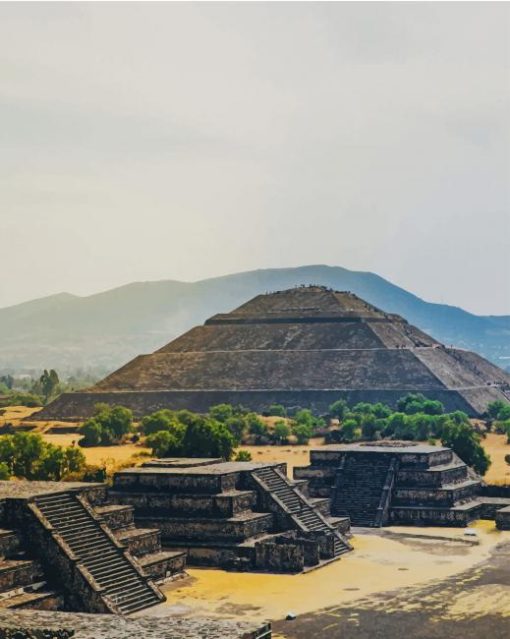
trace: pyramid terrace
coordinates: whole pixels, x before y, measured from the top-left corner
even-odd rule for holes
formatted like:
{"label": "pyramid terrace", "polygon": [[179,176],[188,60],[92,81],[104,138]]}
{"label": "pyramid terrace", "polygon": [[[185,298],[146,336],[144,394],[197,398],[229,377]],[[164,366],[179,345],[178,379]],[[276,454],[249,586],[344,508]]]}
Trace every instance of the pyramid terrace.
{"label": "pyramid terrace", "polygon": [[394,405],[399,398],[410,392],[420,392],[443,403],[447,410],[463,410],[472,416],[482,413],[490,401],[510,397],[510,375],[474,353],[446,347],[399,316],[385,313],[352,294],[311,286],[292,289],[258,296],[230,313],[215,315],[152,354],[139,356],[88,390],[63,394],[38,414],[37,419],[77,420],[89,416],[97,402],[115,403],[130,407],[138,417],[162,408],[185,409],[206,413],[210,406],[220,403],[240,404],[260,413],[274,402],[290,408],[306,407],[323,414],[333,401],[343,397],[352,405],[360,401],[381,402]]}

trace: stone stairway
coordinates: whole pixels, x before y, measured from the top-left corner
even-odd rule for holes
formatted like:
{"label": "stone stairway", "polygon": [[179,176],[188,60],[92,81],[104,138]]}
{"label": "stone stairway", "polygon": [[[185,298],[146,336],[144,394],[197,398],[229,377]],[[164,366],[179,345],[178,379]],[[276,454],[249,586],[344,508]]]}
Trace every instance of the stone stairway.
{"label": "stone stairway", "polygon": [[312,507],[286,477],[273,467],[264,467],[251,472],[265,488],[282,503],[303,531],[323,533],[328,536],[333,536],[334,542],[334,557],[339,556],[353,549],[345,537],[333,528],[317,510]]}
{"label": "stone stairway", "polygon": [[130,554],[135,557],[146,576],[159,584],[184,572],[186,560],[186,551],[162,549],[159,529],[149,528],[136,528],[134,520],[134,510],[132,506],[115,504],[104,504],[93,509],[103,519],[119,542],[126,546]]}
{"label": "stone stairway", "polygon": [[130,614],[159,603],[162,597],[126,554],[124,550],[117,545],[114,540],[77,496],[71,493],[61,493],[44,495],[35,499],[35,505],[57,533],[64,541],[78,560],[90,574],[98,585],[102,596],[107,602],[109,607],[120,614]]}
{"label": "stone stairway", "polygon": [[352,456],[347,455],[337,469],[331,512],[336,516],[349,516],[352,524],[356,526],[377,527],[382,525],[381,504],[391,498],[391,490],[385,492],[385,488],[391,481],[391,474],[394,470],[393,459],[391,455],[381,455],[376,458],[367,456],[362,458],[360,455]]}

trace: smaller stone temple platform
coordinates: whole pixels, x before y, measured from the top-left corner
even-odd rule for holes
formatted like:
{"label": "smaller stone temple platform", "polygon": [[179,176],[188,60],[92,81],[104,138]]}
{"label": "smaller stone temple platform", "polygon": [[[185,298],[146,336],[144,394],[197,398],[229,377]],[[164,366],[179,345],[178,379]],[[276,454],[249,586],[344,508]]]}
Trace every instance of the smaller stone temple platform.
{"label": "smaller stone temple platform", "polygon": [[308,481],[309,494],[313,497],[330,499],[331,514],[340,517],[349,517],[354,526],[377,527],[391,524],[447,526],[464,526],[478,518],[495,519],[501,529],[506,523],[505,507],[510,506],[510,499],[497,499],[481,496],[481,479],[448,448],[410,442],[382,441],[363,443],[325,446],[311,451],[310,456],[311,466],[294,468],[294,479]]}
{"label": "smaller stone temple platform", "polygon": [[184,553],[163,552],[161,548],[158,530],[135,530],[131,509],[105,504],[107,489],[104,484],[22,481],[0,481],[0,609],[19,609],[70,610],[78,612],[108,613],[129,615],[160,603],[166,599],[155,583],[174,572],[182,571],[185,563]]}
{"label": "smaller stone temple platform", "polygon": [[348,517],[331,518],[328,499],[311,499],[306,492],[306,481],[293,482],[287,478],[286,465],[281,463],[223,462],[217,459],[179,459],[152,460],[139,467],[125,469],[115,474],[112,488],[108,494],[109,503],[133,509],[136,525],[159,531],[163,546],[186,553],[188,564],[200,566],[218,566],[226,569],[283,572],[299,572],[315,568],[338,558],[352,548],[348,540],[350,524]]}

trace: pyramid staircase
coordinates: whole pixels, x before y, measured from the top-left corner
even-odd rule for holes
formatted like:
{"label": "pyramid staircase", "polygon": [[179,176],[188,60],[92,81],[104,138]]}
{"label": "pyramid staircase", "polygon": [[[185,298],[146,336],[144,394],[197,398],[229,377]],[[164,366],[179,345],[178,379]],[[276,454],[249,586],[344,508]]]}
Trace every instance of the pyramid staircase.
{"label": "pyramid staircase", "polygon": [[265,467],[251,472],[256,486],[270,494],[276,504],[283,508],[284,513],[288,514],[299,531],[321,533],[328,537],[333,537],[334,558],[351,551],[352,547],[348,540],[329,523],[306,499],[276,467]]}
{"label": "pyramid staircase", "polygon": [[335,516],[349,516],[353,525],[367,527],[379,527],[386,524],[392,489],[397,467],[396,461],[390,455],[383,455],[376,458],[358,455],[354,457],[348,455],[343,457],[336,472],[335,483],[331,511]]}
{"label": "pyramid staircase", "polygon": [[169,579],[184,572],[186,560],[186,553],[182,551],[163,550],[161,546],[161,534],[159,528],[144,528],[136,527],[134,520],[134,509],[131,505],[103,504],[94,507],[94,511],[101,517],[118,541],[124,545],[140,566],[144,574],[158,584],[163,583]]}
{"label": "pyramid staircase", "polygon": [[31,512],[42,517],[50,524],[54,534],[59,535],[74,557],[68,557],[69,561],[76,560],[90,574],[97,585],[100,598],[103,602],[106,610],[124,615],[136,612],[161,602],[163,597],[141,571],[130,556],[100,522],[78,496],[72,493],[47,494],[36,498]]}

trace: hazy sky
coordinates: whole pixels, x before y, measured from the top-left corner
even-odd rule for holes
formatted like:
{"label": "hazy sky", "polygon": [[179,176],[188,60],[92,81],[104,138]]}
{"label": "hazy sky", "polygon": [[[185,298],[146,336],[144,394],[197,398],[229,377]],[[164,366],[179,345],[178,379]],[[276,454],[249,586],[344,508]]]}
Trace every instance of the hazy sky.
{"label": "hazy sky", "polygon": [[510,4],[488,3],[259,3],[150,4],[0,3],[0,306],[60,291],[88,294],[137,279],[196,279],[256,268],[321,263],[373,271],[427,299],[455,304],[477,313],[510,313]]}

